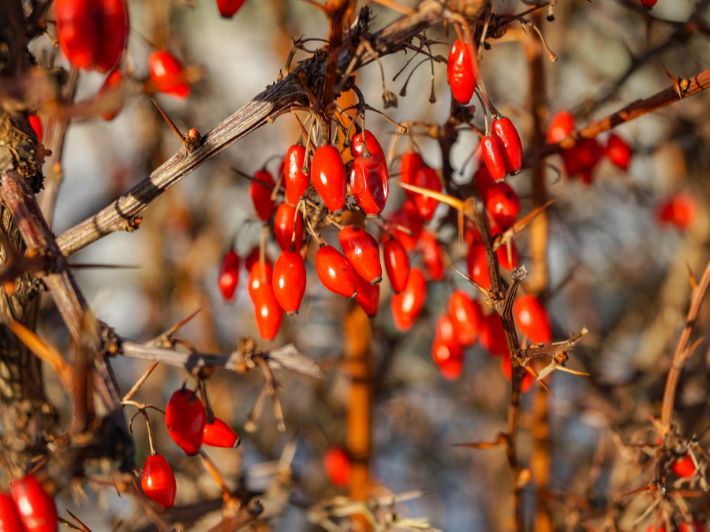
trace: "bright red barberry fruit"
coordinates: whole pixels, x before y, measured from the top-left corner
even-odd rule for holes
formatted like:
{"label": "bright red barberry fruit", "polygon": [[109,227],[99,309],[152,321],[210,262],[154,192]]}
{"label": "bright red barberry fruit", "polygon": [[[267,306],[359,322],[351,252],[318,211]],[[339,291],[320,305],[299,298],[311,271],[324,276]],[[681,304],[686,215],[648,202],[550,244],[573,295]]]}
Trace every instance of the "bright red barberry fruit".
{"label": "bright red barberry fruit", "polygon": [[173,393],[167,404],[165,414],[165,421],[168,432],[173,441],[189,456],[197,454],[202,444],[204,426],[206,422],[206,413],[202,402],[193,391],[186,388],[181,388]]}
{"label": "bright red barberry fruit", "polygon": [[375,238],[366,231],[356,226],[350,225],[343,228],[339,233],[338,237],[343,252],[352,266],[353,270],[365,280],[371,284],[378,284],[382,279],[382,269],[379,254],[379,247]]}
{"label": "bright red barberry fruit", "polygon": [[261,220],[265,221],[269,219],[274,212],[275,208],[275,201],[271,198],[275,183],[271,174],[267,171],[262,169],[255,172],[254,178],[250,181],[249,192],[250,196],[257,215]]}
{"label": "bright red barberry fruit", "polygon": [[368,155],[374,156],[380,158],[386,165],[386,158],[383,150],[377,138],[368,129],[363,132],[358,133],[351,138],[351,152],[354,159]]}
{"label": "bright red barberry fruit", "polygon": [[500,229],[505,230],[511,227],[515,222],[520,211],[520,200],[514,189],[507,182],[499,182],[492,185],[486,189],[483,198],[487,212],[499,227]]}
{"label": "bright red barberry fruit", "polygon": [[[416,173],[425,164],[419,152],[410,151],[402,153],[400,160],[400,182],[407,184],[416,185]],[[414,193],[410,191],[406,191],[407,195],[412,198]]]}
{"label": "bright red barberry fruit", "polygon": [[283,172],[285,195],[286,202],[295,207],[300,199],[307,189],[310,183],[310,178],[307,172],[304,171],[306,155],[306,150],[304,146],[300,145],[293,145],[288,148],[284,161]]}
{"label": "bright red barberry fruit", "polygon": [[299,252],[295,251],[283,251],[276,261],[273,268],[273,291],[277,301],[283,310],[290,315],[296,314],[299,310],[305,291],[307,278],[305,264],[303,258]]}
{"label": "bright red barberry fruit", "polygon": [[496,254],[500,267],[507,271],[511,271],[518,267],[519,263],[519,255],[515,243],[511,241],[507,245],[502,245],[496,250]]}
{"label": "bright red barberry fruit", "polygon": [[[432,168],[425,166],[421,166],[417,171],[415,178],[415,186],[439,192],[442,190],[442,184],[438,172]],[[431,220],[438,205],[438,200],[418,193],[414,193],[414,204],[417,213],[420,218],[425,221]]]}
{"label": "bright red barberry fruit", "polygon": [[236,431],[235,431],[226,423],[221,419],[215,416],[212,423],[207,422],[204,427],[203,432],[203,444],[215,447],[226,448],[233,448],[239,445],[240,439]]}
{"label": "bright red barberry fruit", "polygon": [[248,289],[252,301],[261,288],[270,284],[272,277],[272,266],[268,260],[261,262],[259,259],[259,251],[257,247],[252,253],[254,256],[249,267],[249,264],[251,256],[245,261],[249,272]]}
{"label": "bright red barberry fruit", "polygon": [[315,259],[315,265],[317,274],[324,287],[333,292],[350,299],[354,298],[357,294],[357,290],[354,270],[346,257],[335,249],[333,246],[324,245],[316,252]]}
{"label": "bright red barberry fruit", "polygon": [[37,114],[28,114],[28,120],[32,129],[36,135],[37,139],[40,143],[43,141],[43,127],[42,122],[40,118]]}
{"label": "bright red barberry fruit", "polygon": [[488,350],[491,355],[496,356],[509,357],[510,353],[507,342],[505,332],[501,318],[497,313],[493,312],[484,318],[479,336],[479,343]]}
{"label": "bright red barberry fruit", "polygon": [[9,494],[0,492],[0,531],[7,532],[21,532],[25,529],[15,502]]}
{"label": "bright red barberry fruit", "polygon": [[441,281],[444,277],[445,270],[444,259],[444,254],[442,248],[437,239],[436,234],[424,228],[420,234],[418,246],[421,252],[422,261],[432,281]]}
{"label": "bright red barberry fruit", "polygon": [[260,337],[266,340],[271,340],[276,337],[280,328],[283,318],[284,313],[274,294],[273,286],[272,282],[273,272],[271,265],[266,261],[262,262],[258,260],[252,264],[249,277],[249,291],[254,308],[255,318]]}
{"label": "bright red barberry fruit", "polygon": [[458,342],[456,336],[452,319],[448,314],[442,314],[438,319],[436,324],[434,340],[432,346],[432,357],[444,377],[451,380],[457,379],[460,375],[463,367],[464,351],[462,346]]}
{"label": "bright red barberry fruit", "polygon": [[695,464],[690,454],[686,454],[681,457],[675,460],[671,465],[671,469],[678,477],[687,478],[691,477],[695,474],[696,468]]}
{"label": "bright red barberry fruit", "polygon": [[480,139],[481,149],[481,157],[492,179],[496,182],[502,181],[505,177],[506,173],[506,161],[504,157],[505,151],[503,145],[498,137],[494,135],[485,135]]}
{"label": "bright red barberry fruit", "polygon": [[104,72],[111,70],[119,63],[126,45],[129,31],[128,10],[125,0],[55,0],[54,5],[57,28],[57,37],[61,48],[68,61],[77,68],[94,69]]}
{"label": "bright red barberry fruit", "polygon": [[171,508],[174,504],[176,493],[176,481],[171,467],[168,461],[161,455],[156,453],[147,456],[144,462],[141,477],[141,486],[144,494],[151,500],[157,503],[164,508]]}
{"label": "bright red barberry fruit", "polygon": [[366,214],[376,216],[384,209],[389,194],[389,176],[384,159],[374,155],[358,157],[354,160],[350,177],[350,190],[360,207]]}
{"label": "bright red barberry fruit", "polygon": [[[404,247],[408,251],[413,251],[417,245],[418,239],[422,229],[423,223],[420,217],[416,205],[411,201],[405,201],[400,209],[399,209],[389,217],[391,224],[390,229],[391,235],[395,237]],[[401,226],[408,231],[401,230],[396,226]]]}
{"label": "bright red barberry fruit", "polygon": [[696,207],[694,197],[684,192],[680,192],[668,198],[661,203],[657,209],[656,216],[659,222],[672,225],[681,230],[687,230],[694,222],[696,218]]}
{"label": "bright red barberry fruit", "polygon": [[395,325],[400,331],[404,332],[410,329],[418,317],[426,302],[426,281],[423,272],[417,268],[411,268],[406,285],[403,291],[392,296],[391,301],[391,307]]}
{"label": "bright red barberry fruit", "polygon": [[170,52],[166,50],[157,50],[150,55],[148,60],[149,74],[157,92],[161,92],[182,99],[186,99],[189,95],[191,91],[191,87],[184,79],[184,67],[181,61]]}
{"label": "bright red barberry fruit", "polygon": [[231,250],[224,255],[222,262],[218,279],[219,288],[225,300],[229,301],[233,299],[238,284],[239,278],[240,260],[235,251]]}
{"label": "bright red barberry fruit", "polygon": [[379,310],[380,292],[380,284],[371,284],[356,273],[355,275],[357,294],[355,298],[356,303],[361,307],[368,317],[372,318],[376,316]]}
{"label": "bright red barberry fruit", "polygon": [[221,17],[231,19],[239,10],[242,6],[246,0],[217,0],[217,7]]}
{"label": "bright red barberry fruit", "polygon": [[558,143],[575,131],[575,118],[569,111],[563,110],[555,114],[552,118],[548,126],[546,134],[546,140],[548,144]]}
{"label": "bright red barberry fruit", "polygon": [[623,171],[627,171],[631,161],[632,153],[631,147],[629,145],[623,138],[613,132],[608,138],[605,150],[605,155],[612,163]]}
{"label": "bright red barberry fruit", "polygon": [[479,160],[479,165],[474,175],[474,185],[480,197],[484,198],[487,190],[496,183],[492,178],[487,168],[483,162]]}
{"label": "bright red barberry fruit", "polygon": [[34,475],[27,475],[11,482],[11,494],[25,529],[15,529],[29,532],[53,532],[58,530],[58,517],[54,499],[46,492],[41,484]]}
{"label": "bright red barberry fruit", "polygon": [[123,105],[123,96],[117,93],[123,82],[124,78],[122,71],[118,69],[115,69],[108,74],[98,93],[99,97],[106,96],[110,94],[112,99],[107,108],[101,115],[104,120],[109,121],[113,120],[119,113]]}
{"label": "bright red barberry fruit", "polygon": [[492,132],[500,141],[503,147],[503,155],[507,172],[511,174],[516,174],[522,169],[522,143],[517,130],[511,120],[507,116],[492,120]]}
{"label": "bright red barberry fruit", "polygon": [[477,284],[486,290],[490,290],[490,276],[486,256],[485,247],[479,243],[474,243],[469,249],[467,256],[467,272],[469,277]]}
{"label": "bright red barberry fruit", "polygon": [[346,172],[339,152],[333,145],[325,145],[316,149],[311,162],[311,176],[313,184],[316,190],[329,210],[333,212],[337,211],[345,207],[346,194]]}
{"label": "bright red barberry fruit", "polygon": [[463,346],[469,346],[474,344],[478,337],[484,317],[479,304],[475,301],[462,290],[455,290],[451,295],[448,302],[448,313],[452,322],[455,337],[457,342]]}
{"label": "bright red barberry fruit", "polygon": [[518,330],[526,336],[531,343],[542,343],[549,344],[552,338],[550,321],[547,312],[537,298],[532,295],[525,295],[517,298],[513,305],[513,317]]}
{"label": "bright red barberry fruit", "polygon": [[[504,375],[509,382],[512,377],[512,368],[511,361],[509,356],[501,356],[501,369]],[[521,390],[523,394],[530,390],[533,386],[535,382],[534,377],[530,373],[526,371],[521,383]]]}
{"label": "bright red barberry fruit", "polygon": [[656,5],[657,1],[658,0],[640,0],[640,2],[641,6],[645,8],[650,10],[651,9]]}
{"label": "bright red barberry fruit", "polygon": [[274,218],[274,236],[281,249],[284,251],[292,249],[299,250],[303,243],[303,218],[300,210],[297,211],[296,208],[287,203],[281,203],[276,210]]}
{"label": "bright red barberry fruit", "polygon": [[406,286],[410,270],[410,261],[406,250],[399,240],[387,235],[383,244],[383,260],[385,267],[392,289],[396,293],[400,293]]}
{"label": "bright red barberry fruit", "polygon": [[334,447],[327,450],[323,457],[323,466],[328,480],[334,485],[338,487],[342,487],[348,484],[350,476],[351,463],[348,454],[341,448]]}
{"label": "bright red barberry fruit", "polygon": [[474,92],[478,75],[478,68],[477,64],[476,51],[469,46],[461,39],[457,39],[453,44],[449,54],[448,60],[447,71],[448,83],[451,89],[454,99],[461,104],[468,104]]}

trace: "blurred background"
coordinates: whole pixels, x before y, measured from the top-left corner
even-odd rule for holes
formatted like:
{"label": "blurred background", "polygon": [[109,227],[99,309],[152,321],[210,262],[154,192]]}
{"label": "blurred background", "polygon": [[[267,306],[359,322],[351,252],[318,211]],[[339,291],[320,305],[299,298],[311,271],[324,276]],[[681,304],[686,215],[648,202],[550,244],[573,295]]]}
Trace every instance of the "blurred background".
{"label": "blurred background", "polygon": [[[605,161],[597,168],[592,186],[566,178],[559,155],[547,158],[546,179],[554,204],[549,208],[548,289],[543,296],[558,340],[587,327],[590,333],[573,353],[570,366],[591,375],[583,378],[557,372],[547,381],[555,396],[549,398],[551,475],[547,496],[557,529],[603,529],[611,518],[621,530],[638,530],[654,523],[653,514],[637,519],[652,499],[647,495],[620,496],[652,479],[652,450],[626,445],[657,440],[648,417],[657,416],[670,360],[685,317],[690,289],[689,271],[699,277],[708,259],[710,238],[708,95],[702,94],[625,124],[616,130],[633,148],[632,164],[626,173]],[[286,452],[295,452],[285,504],[268,503],[278,508],[269,524],[277,531],[318,529],[308,518],[308,508],[326,497],[346,492],[328,482],[321,461],[327,448],[345,445],[349,381],[344,367],[345,341],[343,326],[350,304],[323,289],[311,268],[302,312],[287,318],[273,343],[259,341],[243,268],[235,301],[225,303],[216,285],[221,257],[232,246],[242,258],[258,245],[262,225],[247,193],[248,181],[235,175],[233,167],[250,174],[265,165],[275,174],[280,157],[299,135],[298,123],[287,114],[245,138],[182,180],[147,209],[140,231],[109,235],[76,254],[74,262],[132,265],[135,269],[77,271],[78,279],[93,311],[123,336],[145,342],[200,308],[200,312],[179,334],[205,352],[232,352],[239,338],[254,337],[264,349],[292,343],[325,371],[322,381],[289,372],[277,373],[287,430],[279,433],[268,401],[251,433],[243,427],[264,383],[258,374],[218,371],[208,384],[216,413],[237,428],[243,440],[239,450],[209,450],[232,488],[243,478],[250,490],[265,490],[274,483],[275,462]],[[444,380],[430,358],[435,320],[456,286],[475,292],[452,270],[442,282],[429,283],[426,308],[413,330],[404,335],[395,330],[389,306],[391,288],[383,281],[379,315],[370,321],[373,380],[371,476],[374,496],[420,490],[421,495],[395,508],[399,515],[428,518],[433,527],[450,531],[503,530],[509,523],[512,484],[504,449],[477,450],[453,446],[457,443],[493,440],[505,427],[510,387],[494,358],[478,345],[468,349],[461,379]],[[278,78],[296,37],[326,38],[325,16],[307,2],[292,0],[249,0],[233,20],[219,18],[214,1],[131,0],[131,31],[125,69],[138,80],[147,76],[147,56],[156,47],[165,47],[204,73],[186,101],[158,95],[158,101],[182,129],[209,130]],[[672,84],[659,65],[684,78],[709,66],[710,44],[705,31],[678,32],[702,2],[687,0],[660,0],[649,16],[631,0],[568,0],[557,4],[554,23],[543,20],[540,28],[559,61],[545,63],[547,117],[564,108],[576,113],[578,127]],[[64,176],[52,224],[56,235],[102,208],[181,148],[147,96],[135,94],[111,123],[98,118],[71,123],[63,152]],[[511,24],[511,31],[482,54],[481,75],[496,106],[516,123],[526,147],[530,147],[529,71],[520,24]],[[113,490],[86,489],[85,498],[63,499],[59,506],[75,510],[92,529],[148,530],[152,525],[131,499],[118,497]],[[451,106],[444,65],[436,65],[433,80],[437,101],[430,104],[430,68],[428,62],[414,72],[396,108],[385,110],[394,121],[444,122]],[[675,419],[685,436],[697,434],[707,449],[709,352],[705,341],[683,371]],[[174,465],[178,482],[177,506],[219,498],[219,489],[196,459],[186,457],[167,437],[160,417],[154,416],[156,446]],[[696,216],[687,231],[659,222],[656,210],[666,198],[682,190],[695,198]],[[139,399],[162,406],[187,377],[186,372],[161,366],[140,390]],[[473,178],[475,135],[462,133],[452,153],[456,180],[462,184]],[[358,73],[358,83],[370,104],[382,110],[383,81],[377,63]],[[530,463],[533,397],[540,392],[537,387],[524,396],[519,449],[522,464]],[[410,56],[400,53],[382,59],[385,88],[399,94],[408,72],[391,81]],[[147,369],[148,363],[118,358],[114,364],[124,391]],[[48,300],[40,336],[67,345],[64,328]],[[376,113],[367,113],[367,124],[387,149],[396,129]],[[81,73],[76,99],[92,99],[104,80],[100,74]],[[522,199],[522,213],[532,209],[530,171],[508,180]],[[441,168],[441,152],[434,140],[416,139],[428,164]],[[453,37],[440,29],[429,32],[435,54],[446,56]],[[519,13],[535,2],[493,1],[494,13]],[[142,426],[135,425],[136,463],[140,464],[149,449]],[[220,520],[219,512],[208,512],[185,528],[205,531]],[[524,490],[523,500],[530,530],[537,498],[532,484]],[[380,28],[399,15],[375,4],[372,28]],[[443,241],[455,241],[455,229],[444,225],[444,207],[433,223]],[[708,335],[710,306],[704,305],[695,335]],[[393,185],[385,216],[402,204],[403,192]],[[49,375],[51,398],[59,405],[66,401],[62,387]],[[527,231],[515,238],[523,263],[529,258]],[[36,55],[52,53],[49,37],[32,42]],[[466,270],[455,244],[448,250],[451,264]],[[687,503],[707,511],[707,493]],[[270,241],[268,251],[273,261],[279,249]],[[613,85],[633,66],[631,74],[617,88]],[[707,8],[699,19],[709,24]]]}

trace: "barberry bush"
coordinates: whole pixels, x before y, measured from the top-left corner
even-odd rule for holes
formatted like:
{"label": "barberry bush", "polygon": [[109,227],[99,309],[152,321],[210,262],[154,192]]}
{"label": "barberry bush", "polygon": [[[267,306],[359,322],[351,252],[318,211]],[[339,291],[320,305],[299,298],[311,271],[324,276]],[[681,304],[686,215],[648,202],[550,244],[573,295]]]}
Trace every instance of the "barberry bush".
{"label": "barberry bush", "polygon": [[704,530],[709,517],[708,304],[710,233],[706,88],[710,87],[707,1],[401,0],[4,0],[0,5],[0,233],[2,293],[0,300],[0,529],[15,531],[88,530]]}

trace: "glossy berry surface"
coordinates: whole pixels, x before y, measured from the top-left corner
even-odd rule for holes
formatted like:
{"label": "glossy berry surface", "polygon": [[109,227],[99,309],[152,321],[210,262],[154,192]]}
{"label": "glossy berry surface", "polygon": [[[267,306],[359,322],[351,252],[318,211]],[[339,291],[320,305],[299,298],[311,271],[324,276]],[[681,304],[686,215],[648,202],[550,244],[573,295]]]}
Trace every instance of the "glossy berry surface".
{"label": "glossy berry surface", "polygon": [[206,420],[206,413],[202,402],[193,391],[186,388],[181,388],[173,393],[168,402],[165,411],[165,421],[168,433],[173,441],[189,456],[197,454],[202,444],[203,431]]}
{"label": "glossy berry surface", "polygon": [[297,211],[296,208],[287,203],[281,203],[276,210],[274,218],[274,236],[278,244],[282,250],[299,250],[303,243],[303,218],[300,210]]}
{"label": "glossy berry surface", "polygon": [[245,0],[217,0],[217,7],[221,17],[226,18],[232,18],[239,10],[245,2]]}
{"label": "glossy berry surface", "polygon": [[273,290],[275,298],[283,310],[288,314],[294,314],[299,311],[303,297],[305,293],[307,276],[304,260],[299,252],[295,251],[284,251],[277,259],[273,268]]}
{"label": "glossy berry surface", "polygon": [[15,531],[22,532],[24,529],[18,509],[12,497],[7,493],[0,492],[0,531],[5,532]]}
{"label": "glossy berry surface", "polygon": [[503,156],[507,172],[513,174],[518,173],[522,167],[522,143],[517,130],[511,120],[505,116],[492,121],[492,134],[497,137],[503,147]]}
{"label": "glossy berry surface", "polygon": [[613,132],[608,138],[605,149],[605,155],[614,165],[624,171],[628,170],[631,161],[632,153],[631,147],[629,145],[623,138]]}
{"label": "glossy berry surface", "polygon": [[555,114],[550,121],[546,133],[546,141],[550,144],[559,142],[574,132],[575,128],[575,117],[568,111],[563,110]]}
{"label": "glossy berry surface", "polygon": [[[390,234],[401,243],[407,251],[413,251],[416,247],[423,226],[423,222],[419,215],[418,210],[413,201],[405,201],[401,207],[389,217],[390,224]],[[406,231],[399,228],[399,226],[403,227]]]}
{"label": "glossy berry surface", "polygon": [[678,477],[687,478],[691,477],[695,474],[696,468],[695,464],[690,454],[686,454],[681,457],[675,460],[671,465],[671,469]]}
{"label": "glossy berry surface", "polygon": [[355,300],[356,302],[367,315],[368,317],[372,318],[376,316],[379,310],[380,294],[380,284],[372,284],[367,281],[355,273],[355,277],[357,293]]}
{"label": "glossy berry surface", "polygon": [[454,380],[460,377],[463,368],[464,354],[463,347],[457,342],[452,319],[448,314],[442,314],[437,321],[434,340],[432,346],[432,357],[437,366],[444,377],[450,380]]}
{"label": "glossy berry surface", "polygon": [[263,285],[255,294],[252,298],[257,326],[260,337],[265,340],[273,340],[279,332],[283,319],[284,312],[275,296],[272,284],[269,281],[269,284]]}
{"label": "glossy berry surface", "polygon": [[468,276],[477,284],[486,290],[490,290],[490,276],[487,262],[485,249],[482,244],[474,243],[469,249],[467,256],[467,268]]}
{"label": "glossy berry surface", "polygon": [[395,294],[405,289],[410,271],[410,262],[408,254],[406,250],[399,240],[388,236],[383,243],[383,260],[389,281]]}
{"label": "glossy berry surface", "polygon": [[420,234],[418,247],[421,252],[422,261],[431,281],[440,281],[444,278],[445,272],[444,255],[441,244],[439,242],[435,233],[425,228]]}
{"label": "glossy berry surface", "polygon": [[357,290],[354,270],[347,258],[333,247],[328,245],[324,245],[316,252],[315,259],[315,265],[317,274],[321,282],[325,288],[335,293],[343,296],[347,298],[353,298],[357,295]]}
{"label": "glossy berry surface", "polygon": [[378,158],[384,163],[386,159],[384,152],[379,142],[373,133],[366,129],[365,131],[354,135],[351,140],[351,152],[354,159],[368,155]]}
{"label": "glossy berry surface", "polygon": [[550,344],[552,338],[550,321],[547,312],[537,298],[531,295],[525,295],[517,298],[513,305],[513,314],[514,320],[519,332],[526,336],[529,342]]}
{"label": "glossy berry surface", "polygon": [[348,455],[343,449],[335,447],[327,450],[323,457],[323,465],[327,478],[334,486],[341,487],[347,485],[350,477],[351,463]]}
{"label": "glossy berry surface", "polygon": [[478,337],[484,317],[481,309],[478,303],[471,298],[467,293],[462,290],[455,290],[451,295],[448,302],[448,315],[450,316],[455,337],[457,342],[463,346],[469,346],[474,344]]}
{"label": "glossy berry surface", "polygon": [[189,95],[191,91],[191,87],[184,79],[184,67],[181,61],[170,52],[166,50],[157,50],[150,55],[148,60],[149,72],[150,78],[158,92],[174,96],[181,99],[186,99]]}
{"label": "glossy berry surface", "polygon": [[462,40],[458,38],[452,45],[448,58],[447,75],[448,82],[453,96],[456,101],[461,104],[468,104],[472,97],[474,92],[478,75],[478,69],[475,51]]}
{"label": "glossy berry surface", "polygon": [[174,504],[176,493],[176,481],[171,467],[167,460],[160,454],[153,454],[146,457],[143,466],[141,476],[141,487],[146,497],[155,502],[164,508],[171,508]]}
{"label": "glossy berry surface", "polygon": [[[414,184],[419,187],[439,192],[443,189],[440,178],[436,170],[427,166],[422,166],[417,171]],[[438,200],[419,193],[413,193],[414,197],[414,206],[419,217],[423,220],[427,221],[432,218],[438,205]]]}
{"label": "glossy berry surface", "polygon": [[395,325],[400,331],[404,332],[410,329],[414,324],[422,310],[425,304],[427,291],[426,282],[423,272],[417,268],[411,268],[406,285],[403,291],[392,296],[391,301],[391,305],[392,313]]}
{"label": "glossy berry surface", "polygon": [[254,177],[249,186],[249,193],[255,210],[258,217],[264,221],[268,220],[274,212],[275,208],[275,202],[272,198],[272,194],[275,184],[273,176],[267,171],[263,170],[256,171]]}
{"label": "glossy berry surface", "polygon": [[512,187],[505,182],[495,183],[486,189],[483,198],[488,213],[501,230],[506,230],[514,224],[520,212],[520,201],[518,196]]}
{"label": "glossy berry surface", "polygon": [[362,228],[351,225],[343,228],[338,235],[340,246],[355,272],[366,281],[372,284],[378,284],[382,279],[382,269],[380,261],[379,247],[375,238]]}
{"label": "glossy berry surface", "polygon": [[389,194],[389,177],[386,165],[383,159],[374,155],[358,157],[354,160],[350,178],[350,191],[354,195],[359,206],[367,215],[379,215],[384,208]]}
{"label": "glossy berry surface", "polygon": [[482,323],[479,338],[481,345],[487,349],[492,356],[502,356],[509,357],[510,354],[502,321],[499,315],[494,312],[485,317]]}
{"label": "glossy berry surface", "polygon": [[498,182],[504,180],[506,173],[506,161],[504,155],[504,149],[503,145],[498,137],[494,135],[486,135],[481,138],[480,144],[481,146],[481,158],[485,165],[493,181]]}
{"label": "glossy berry surface", "polygon": [[240,440],[238,434],[226,423],[221,419],[215,416],[212,423],[207,422],[204,427],[203,432],[203,444],[215,447],[226,448],[233,448],[238,446]]}
{"label": "glossy berry surface", "polygon": [[310,178],[307,172],[304,172],[306,153],[305,147],[301,145],[293,145],[288,148],[284,159],[283,172],[283,181],[284,185],[286,202],[295,207],[300,199],[307,189],[310,183]]}
{"label": "glossy berry surface", "polygon": [[238,284],[239,278],[240,260],[235,251],[230,250],[223,257],[218,279],[218,283],[220,291],[224,299],[228,301],[233,299]]}
{"label": "glossy berry surface", "polygon": [[664,200],[657,209],[656,214],[657,220],[663,224],[672,225],[681,230],[687,230],[692,226],[696,218],[696,207],[694,197],[686,193],[682,192],[674,195]]}
{"label": "glossy berry surface", "polygon": [[11,482],[11,494],[26,532],[55,532],[58,528],[58,516],[54,500],[46,491],[34,475],[27,475]]}
{"label": "glossy berry surface", "polygon": [[[425,164],[421,156],[418,152],[410,151],[402,153],[400,160],[400,182],[407,184],[416,185],[416,175],[418,170],[425,165]],[[415,194],[410,191],[405,191],[409,198],[413,198]]]}
{"label": "glossy berry surface", "polygon": [[313,185],[328,209],[333,212],[343,209],[345,207],[346,193],[346,176],[345,169],[338,150],[333,145],[325,145],[316,149],[311,162],[311,177]]}

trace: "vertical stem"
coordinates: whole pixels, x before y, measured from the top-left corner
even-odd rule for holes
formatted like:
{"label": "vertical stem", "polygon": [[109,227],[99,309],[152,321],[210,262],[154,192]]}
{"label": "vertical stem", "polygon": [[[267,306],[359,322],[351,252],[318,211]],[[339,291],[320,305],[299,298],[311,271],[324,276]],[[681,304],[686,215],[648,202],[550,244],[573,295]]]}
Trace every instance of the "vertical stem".
{"label": "vertical stem", "polygon": [[[551,462],[550,453],[549,396],[542,387],[537,387],[533,401],[531,432],[532,439],[531,470],[537,490],[537,506],[534,530],[541,532],[547,532],[553,530],[551,514],[547,500],[547,492],[549,487]],[[531,31],[525,45],[530,74],[529,103],[533,127],[530,145],[537,146],[545,144],[543,115],[546,105],[546,92],[544,62],[544,51],[541,43]],[[547,247],[548,243],[548,212],[544,211],[531,222],[530,233],[531,273],[529,279],[528,292],[537,293],[546,290],[548,283]],[[543,162],[538,162],[533,169],[532,195],[534,208],[546,204],[548,197]],[[538,11],[532,16],[534,24],[542,31],[542,15]]]}
{"label": "vertical stem", "polygon": [[[369,463],[371,451],[371,432],[372,366],[370,345],[371,335],[370,324],[366,314],[354,303],[346,315],[344,322],[346,369],[351,381],[347,417],[347,448],[353,460],[349,484],[349,495],[352,500],[365,501],[369,495]],[[368,523],[361,515],[355,519],[354,525],[357,530],[369,530]]]}

